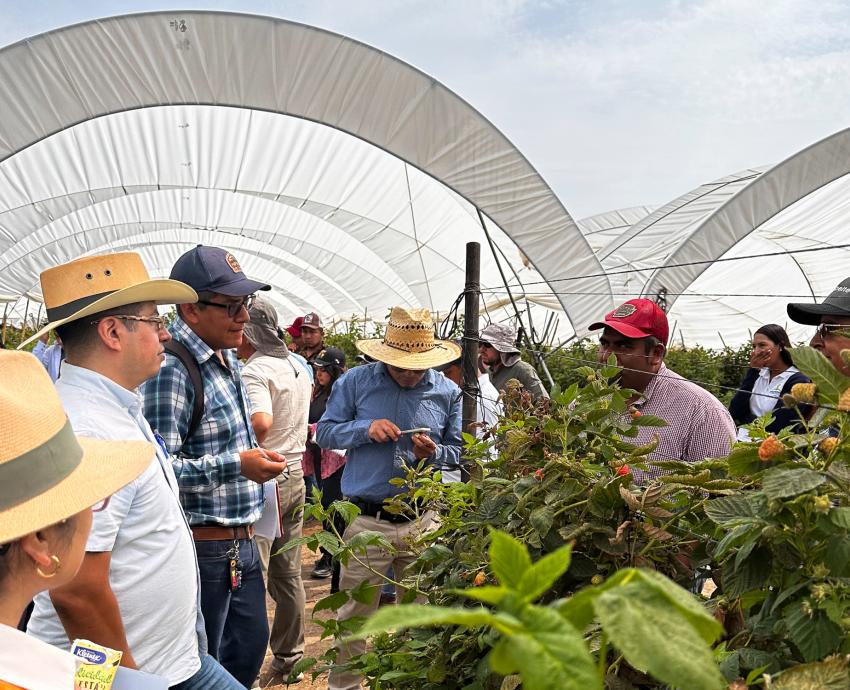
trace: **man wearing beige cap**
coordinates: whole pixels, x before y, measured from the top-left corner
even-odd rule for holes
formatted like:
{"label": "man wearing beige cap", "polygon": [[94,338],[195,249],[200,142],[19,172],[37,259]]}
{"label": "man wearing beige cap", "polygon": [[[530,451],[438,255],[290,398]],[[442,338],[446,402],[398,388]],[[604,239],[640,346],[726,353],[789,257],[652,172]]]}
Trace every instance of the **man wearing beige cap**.
{"label": "man wearing beige cap", "polygon": [[488,368],[491,382],[498,391],[502,392],[506,389],[508,380],[517,380],[534,398],[549,397],[535,369],[529,364],[521,359],[521,353],[516,344],[517,333],[514,329],[506,325],[493,323],[486,326],[481,332],[479,338],[481,359]]}
{"label": "man wearing beige cap", "polygon": [[198,295],[187,285],[173,280],[151,280],[139,256],[133,252],[82,258],[41,273],[41,286],[50,323],[42,331],[55,328],[62,339],[67,357],[56,387],[75,433],[93,438],[148,441],[157,450],[140,477],[112,495],[107,506],[95,515],[80,573],[68,585],[37,597],[27,633],[67,650],[71,638],[89,639],[123,652],[122,664],[166,677],[171,687],[183,690],[235,689],[241,686],[208,653],[200,606],[198,569],[191,534],[178,499],[178,488],[170,456],[144,418],[138,386],[157,373],[163,360],[163,345],[170,339],[156,305],[194,302]]}
{"label": "man wearing beige cap", "polygon": [[[342,491],[361,511],[344,532],[346,540],[365,531],[377,531],[384,534],[397,551],[393,556],[377,547],[367,547],[365,560],[372,568],[367,568],[352,558],[342,567],[340,588],[350,590],[365,580],[373,585],[382,579],[374,573],[384,573],[391,566],[398,577],[414,559],[409,544],[420,534],[436,527],[433,511],[425,511],[416,519],[414,512],[395,514],[384,510],[384,500],[404,491],[404,487],[389,483],[391,479],[405,477],[405,468],[426,461],[439,467],[458,465],[461,449],[461,391],[457,386],[432,368],[457,360],[462,350],[452,341],[436,340],[431,315],[427,309],[410,309],[394,307],[382,339],[361,340],[355,344],[359,350],[376,361],[350,370],[336,381],[325,411],[317,426],[316,442],[321,448],[347,449],[347,461],[342,479]],[[351,599],[337,612],[339,621],[370,614],[377,608],[379,592],[377,587],[372,601],[366,604]],[[360,687],[360,678],[356,675],[338,667],[329,676],[329,690],[353,690]],[[337,665],[344,664],[352,655],[364,652],[365,643],[343,640],[338,643]]]}
{"label": "man wearing beige cap", "polygon": [[270,554],[280,551],[287,541],[300,538],[302,534],[305,493],[304,477],[301,462],[306,446],[309,408],[312,390],[309,376],[279,335],[277,312],[271,303],[258,297],[249,311],[250,321],[245,323],[242,343],[237,349],[238,357],[248,359],[241,372],[252,407],[251,420],[258,442],[284,456],[290,473],[276,477],[282,537],[273,540],[257,535],[256,540],[267,576],[267,591],[276,604],[269,642],[273,656],[270,672],[261,677],[260,687],[277,684],[287,679],[293,666],[303,657],[306,596],[301,576],[301,549],[289,549],[270,558]]}

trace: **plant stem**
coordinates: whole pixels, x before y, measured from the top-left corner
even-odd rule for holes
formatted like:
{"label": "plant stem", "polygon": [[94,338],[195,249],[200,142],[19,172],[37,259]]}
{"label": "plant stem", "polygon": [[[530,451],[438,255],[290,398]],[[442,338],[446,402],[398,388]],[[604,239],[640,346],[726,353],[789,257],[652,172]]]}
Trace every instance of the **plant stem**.
{"label": "plant stem", "polygon": [[602,686],[604,687],[607,670],[607,664],[608,642],[606,632],[605,634],[604,629],[601,633],[599,650],[598,669],[599,675]]}

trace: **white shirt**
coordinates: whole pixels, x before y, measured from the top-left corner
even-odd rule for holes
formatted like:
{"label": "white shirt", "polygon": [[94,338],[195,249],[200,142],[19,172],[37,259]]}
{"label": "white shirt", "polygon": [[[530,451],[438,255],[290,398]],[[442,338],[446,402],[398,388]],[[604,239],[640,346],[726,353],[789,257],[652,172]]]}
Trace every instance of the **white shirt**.
{"label": "white shirt", "polygon": [[252,414],[263,413],[272,416],[273,422],[261,446],[285,455],[290,467],[300,466],[307,439],[309,408],[312,390],[311,382],[302,367],[291,355],[284,358],[268,356],[257,352],[248,359],[242,370],[242,378],[250,400]]}
{"label": "white shirt", "polygon": [[[499,393],[493,385],[487,373],[479,374],[479,393],[476,410],[476,421],[490,427],[495,426],[503,412],[503,406],[499,398]],[[443,483],[461,482],[461,473],[459,469],[450,469],[441,471]],[[479,426],[476,430],[476,436],[481,437],[485,429]],[[495,457],[495,447],[490,447],[491,456]]]}
{"label": "white shirt", "polygon": [[[93,514],[93,523],[86,547],[87,552],[111,552],[109,580],[119,606],[130,651],[141,670],[163,676],[173,685],[190,678],[200,669],[199,646],[206,653],[206,641],[199,606],[199,581],[193,540],[178,499],[178,488],[169,457],[157,441],[142,413],[142,400],[137,392],[127,390],[99,373],[65,363],[56,386],[75,433],[83,436],[117,440],[145,440],[157,446],[156,455],[141,476],[111,496],[107,509]],[[35,598],[35,609],[26,632],[61,649],[70,649],[70,643],[46,591]]]}
{"label": "white shirt", "polygon": [[[799,371],[796,367],[791,366],[783,372],[777,375],[771,379],[769,367],[760,368],[759,375],[754,384],[750,398],[750,411],[756,418],[761,417],[774,409],[787,380],[795,373]],[[739,441],[746,441],[750,439],[748,430],[743,426],[738,428],[737,437]]]}
{"label": "white shirt", "polygon": [[80,661],[69,652],[60,650],[10,627],[0,624],[0,680],[28,690],[74,690],[74,675]]}

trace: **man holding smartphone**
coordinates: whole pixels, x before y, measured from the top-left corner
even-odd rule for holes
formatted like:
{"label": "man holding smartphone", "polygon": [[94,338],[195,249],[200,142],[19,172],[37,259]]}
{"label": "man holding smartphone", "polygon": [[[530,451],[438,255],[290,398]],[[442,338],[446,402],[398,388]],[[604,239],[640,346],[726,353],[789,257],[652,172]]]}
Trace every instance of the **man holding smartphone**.
{"label": "man holding smartphone", "polygon": [[[415,557],[409,550],[410,541],[436,527],[434,512],[426,510],[420,514],[412,509],[404,514],[387,513],[383,501],[406,489],[389,483],[391,479],[405,476],[405,468],[426,461],[439,466],[456,465],[461,457],[461,389],[432,368],[456,360],[460,355],[460,348],[453,342],[436,340],[430,312],[426,309],[410,309],[394,307],[383,338],[357,341],[357,348],[376,362],[350,370],[335,382],[326,410],[317,427],[316,442],[322,448],[346,448],[347,461],[342,480],[343,494],[360,509],[360,515],[346,528],[345,541],[364,531],[380,531],[398,551],[391,555],[376,547],[368,547],[365,560],[369,568],[352,559],[342,568],[340,587],[349,591],[364,581],[377,585],[390,565],[399,578]],[[337,618],[341,622],[356,616],[367,616],[377,608],[379,591],[376,587],[373,599],[366,605],[351,599],[339,610]],[[334,669],[329,676],[329,690],[354,690],[360,687],[360,677],[343,669]],[[338,641],[337,665],[343,665],[351,656],[364,652],[365,642]]]}

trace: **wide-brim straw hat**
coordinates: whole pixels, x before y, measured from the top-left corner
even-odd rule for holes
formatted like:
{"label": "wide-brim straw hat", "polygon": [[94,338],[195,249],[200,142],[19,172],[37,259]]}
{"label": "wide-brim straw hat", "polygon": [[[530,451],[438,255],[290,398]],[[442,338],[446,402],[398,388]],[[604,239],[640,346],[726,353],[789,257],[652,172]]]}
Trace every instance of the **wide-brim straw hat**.
{"label": "wide-brim straw hat", "polygon": [[452,341],[435,339],[433,322],[430,312],[426,308],[410,309],[402,307],[393,307],[383,338],[356,341],[356,346],[362,353],[374,359],[402,369],[422,370],[438,366],[457,359],[461,354],[461,348]]}
{"label": "wide-brim straw hat", "polygon": [[43,334],[59,326],[102,311],[140,302],[154,302],[158,304],[179,304],[197,302],[198,296],[194,289],[179,281],[168,279],[151,280],[140,256],[132,251],[81,258],[44,271],[40,276],[41,287],[48,320],[48,324],[20,345],[19,349]]}
{"label": "wide-brim straw hat", "polygon": [[109,496],[139,476],[154,459],[155,451],[153,444],[139,441],[104,441],[75,436],[51,380],[41,363],[29,353],[0,350],[0,544],[6,543],[71,517]]}

